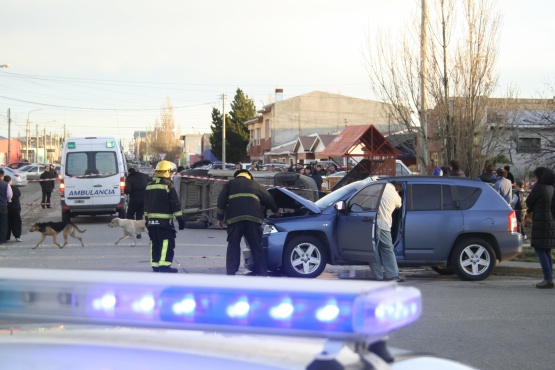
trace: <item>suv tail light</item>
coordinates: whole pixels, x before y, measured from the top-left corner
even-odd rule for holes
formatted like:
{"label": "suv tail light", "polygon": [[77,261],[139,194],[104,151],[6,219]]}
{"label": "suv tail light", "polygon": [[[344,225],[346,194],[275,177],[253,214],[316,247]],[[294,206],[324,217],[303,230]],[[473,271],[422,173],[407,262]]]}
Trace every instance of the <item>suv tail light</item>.
{"label": "suv tail light", "polygon": [[511,232],[518,232],[517,221],[516,216],[516,212],[513,210],[509,213],[508,218],[508,231]]}

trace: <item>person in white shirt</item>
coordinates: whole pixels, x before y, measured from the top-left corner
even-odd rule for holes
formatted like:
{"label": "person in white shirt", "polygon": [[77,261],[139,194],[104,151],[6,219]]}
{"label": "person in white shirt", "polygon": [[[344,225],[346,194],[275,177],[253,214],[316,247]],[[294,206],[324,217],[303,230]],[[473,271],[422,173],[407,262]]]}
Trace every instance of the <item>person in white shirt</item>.
{"label": "person in white shirt", "polygon": [[[394,182],[386,184],[382,195],[378,209],[376,224],[377,224],[378,239],[376,255],[374,259],[369,264],[371,270],[377,280],[384,280],[384,272],[388,280],[395,280],[400,283],[406,279],[400,276],[395,256],[391,233],[392,221],[392,214],[394,210],[402,206],[402,200],[399,194],[402,190],[402,185],[398,182]],[[382,264],[384,271],[382,273]]]}

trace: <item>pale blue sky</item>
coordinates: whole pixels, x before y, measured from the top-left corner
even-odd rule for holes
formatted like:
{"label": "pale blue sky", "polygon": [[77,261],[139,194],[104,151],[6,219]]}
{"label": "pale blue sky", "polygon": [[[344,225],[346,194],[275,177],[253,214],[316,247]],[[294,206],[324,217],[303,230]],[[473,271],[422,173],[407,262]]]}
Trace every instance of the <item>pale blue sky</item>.
{"label": "pale blue sky", "polygon": [[[395,31],[401,30],[416,6],[415,0],[286,0],[276,1],[254,0],[183,0],[179,1],[107,0],[86,1],[76,0],[3,0],[0,13],[0,64],[10,63],[10,69],[0,69],[0,135],[7,136],[7,109],[11,108],[13,137],[25,134],[25,121],[30,117],[33,133],[36,126],[53,133],[66,127],[73,135],[116,135],[128,142],[133,131],[152,127],[166,98],[170,98],[175,108],[176,125],[185,133],[209,131],[212,106],[221,109],[221,95],[226,94],[229,102],[238,86],[260,107],[272,98],[275,88],[283,88],[285,98],[319,90],[372,100],[362,52],[366,45],[366,34],[379,28]],[[539,93],[546,92],[545,81],[554,78],[555,42],[554,2],[550,0],[499,0],[499,8],[504,16],[498,68],[501,95],[509,84],[518,87],[521,97],[537,97]]]}

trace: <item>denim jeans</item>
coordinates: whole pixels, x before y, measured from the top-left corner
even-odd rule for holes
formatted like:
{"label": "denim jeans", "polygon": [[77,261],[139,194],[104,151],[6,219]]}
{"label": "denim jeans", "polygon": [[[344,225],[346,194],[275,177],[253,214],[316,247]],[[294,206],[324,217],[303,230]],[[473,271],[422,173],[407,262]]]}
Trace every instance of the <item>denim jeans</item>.
{"label": "denim jeans", "polygon": [[378,237],[377,252],[375,256],[375,259],[369,262],[370,268],[378,281],[383,279],[382,267],[381,269],[382,264],[387,278],[394,278],[398,276],[399,272],[397,264],[390,230],[378,229]]}
{"label": "denim jeans", "polygon": [[551,249],[543,248],[534,248],[535,253],[538,257],[544,276],[544,280],[548,281],[552,281],[553,277],[553,262],[552,258]]}

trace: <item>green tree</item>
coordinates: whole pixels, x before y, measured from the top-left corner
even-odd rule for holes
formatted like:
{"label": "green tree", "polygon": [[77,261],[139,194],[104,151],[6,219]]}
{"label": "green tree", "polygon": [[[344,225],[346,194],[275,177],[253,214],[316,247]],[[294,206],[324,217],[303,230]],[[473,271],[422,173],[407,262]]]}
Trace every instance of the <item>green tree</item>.
{"label": "green tree", "polygon": [[[231,110],[228,116],[226,113],[226,161],[233,163],[246,160],[247,156],[246,152],[249,139],[249,134],[245,122],[256,116],[256,110],[254,101],[244,94],[242,90],[238,88],[231,104]],[[216,157],[222,158],[222,137],[223,115],[217,108],[213,108],[212,113],[212,121],[211,128],[212,134],[210,138],[211,149]]]}

